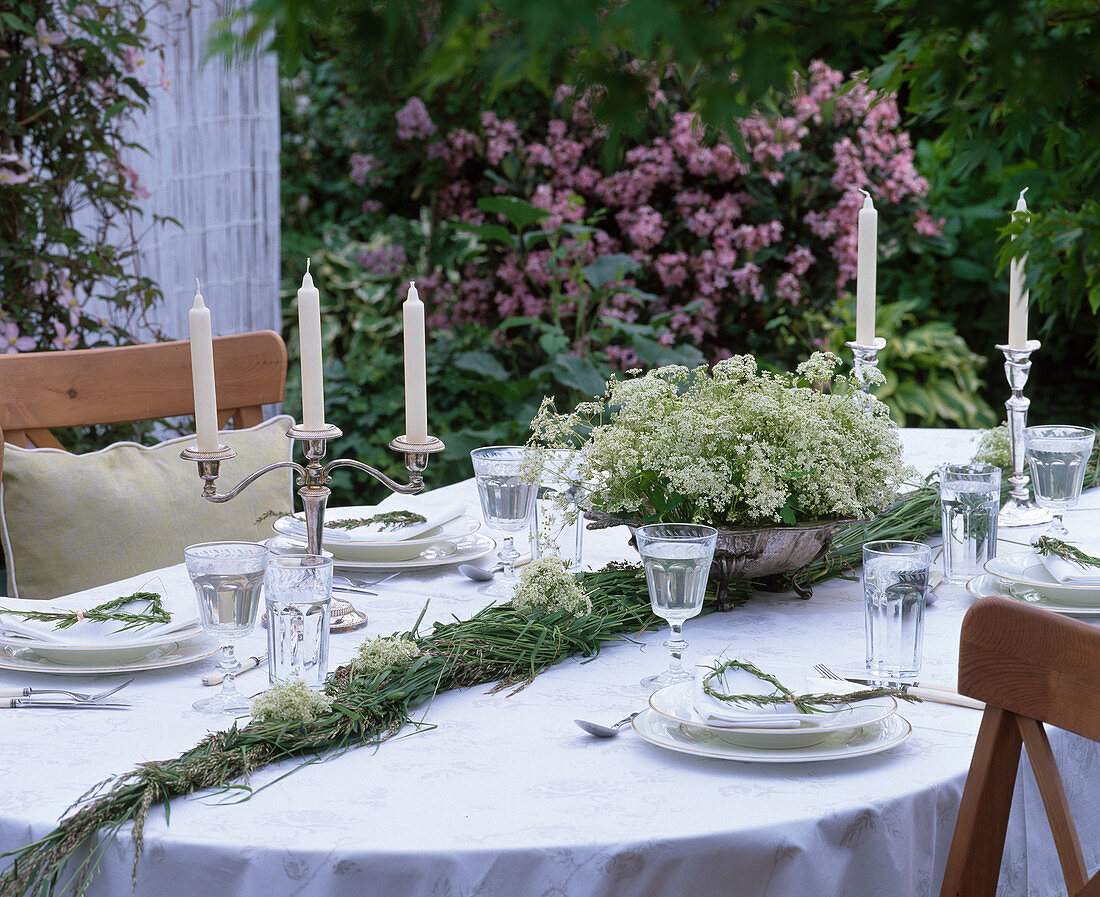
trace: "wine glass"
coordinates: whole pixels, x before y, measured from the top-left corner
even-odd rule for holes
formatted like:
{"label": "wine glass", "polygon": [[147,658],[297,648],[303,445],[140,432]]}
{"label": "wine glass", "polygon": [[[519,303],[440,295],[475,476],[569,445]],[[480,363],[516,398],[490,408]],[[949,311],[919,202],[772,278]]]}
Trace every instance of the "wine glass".
{"label": "wine glass", "polygon": [[1024,431],[1025,452],[1029,465],[1036,503],[1051,510],[1053,516],[1047,535],[1063,540],[1068,534],[1062,519],[1065,510],[1077,504],[1080,498],[1088,460],[1091,454],[1095,433],[1092,429],[1073,426],[1028,426]]}
{"label": "wine glass", "polygon": [[526,528],[535,504],[537,481],[528,468],[526,449],[516,446],[493,446],[472,450],[471,455],[483,517],[487,525],[503,533],[505,537],[499,556],[504,566],[503,572],[477,591],[496,598],[512,598],[517,582],[514,565],[519,554],[514,547],[514,533]]}
{"label": "wine glass", "polygon": [[636,529],[635,540],[643,562],[653,612],[669,622],[671,633],[665,644],[670,652],[669,666],[664,672],[642,679],[641,684],[652,689],[695,678],[682,665],[682,652],[688,645],[682,634],[683,622],[700,613],[717,539],[717,529],[705,525],[669,523],[645,525]]}
{"label": "wine glass", "polygon": [[240,713],[250,710],[250,701],[237,690],[235,678],[241,667],[234,654],[234,642],[252,631],[257,616],[267,557],[267,548],[263,543],[243,542],[209,542],[188,546],[184,551],[186,566],[195,588],[203,627],[206,631],[219,636],[222,642],[222,652],[218,667],[224,676],[222,689],[217,695],[193,703],[194,708],[205,713]]}

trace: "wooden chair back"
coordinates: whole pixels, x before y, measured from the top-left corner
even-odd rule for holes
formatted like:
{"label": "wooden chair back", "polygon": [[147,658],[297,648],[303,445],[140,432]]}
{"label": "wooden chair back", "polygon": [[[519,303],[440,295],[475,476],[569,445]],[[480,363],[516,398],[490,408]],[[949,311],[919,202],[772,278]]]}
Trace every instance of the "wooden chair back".
{"label": "wooden chair back", "polygon": [[1043,722],[1100,742],[1100,628],[1006,598],[988,597],[971,606],[962,624],[959,667],[959,692],[986,703],[952,841],[941,896],[993,897],[996,890],[1021,747],[1026,748],[1055,842],[1068,894],[1072,897],[1099,897],[1100,874],[1089,880],[1077,832]]}
{"label": "wooden chair back", "polygon": [[[0,355],[0,472],[2,468],[4,442],[20,446],[64,448],[50,429],[139,421],[194,414],[189,341],[172,342],[81,350]],[[262,406],[283,401],[287,364],[286,349],[281,337],[271,330],[220,337],[213,339],[219,426],[225,426],[231,419],[238,429],[255,425],[263,420]]]}

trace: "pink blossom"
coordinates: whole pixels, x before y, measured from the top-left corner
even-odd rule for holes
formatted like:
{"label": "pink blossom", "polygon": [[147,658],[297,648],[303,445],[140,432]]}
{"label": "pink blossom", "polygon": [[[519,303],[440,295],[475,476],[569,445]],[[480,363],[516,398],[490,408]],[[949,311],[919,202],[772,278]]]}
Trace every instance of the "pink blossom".
{"label": "pink blossom", "polygon": [[27,49],[35,49],[44,54],[52,54],[54,48],[64,43],[67,35],[60,31],[49,31],[44,18],[39,18],[36,23],[36,35],[24,39],[23,47]]}
{"label": "pink blossom", "polygon": [[398,127],[397,134],[399,139],[407,141],[419,138],[426,138],[435,134],[438,129],[432,120],[424,103],[419,97],[412,97],[395,115]]}
{"label": "pink blossom", "polygon": [[14,322],[6,322],[0,329],[0,351],[4,354],[15,354],[19,352],[33,351],[36,347],[36,340],[29,336],[21,336],[18,325]]}
{"label": "pink blossom", "polygon": [[143,53],[137,48],[133,46],[125,46],[123,53],[123,62],[125,70],[129,73],[135,73],[139,66],[144,66],[146,61]]}
{"label": "pink blossom", "polygon": [[70,350],[76,348],[79,342],[77,334],[68,330],[68,329],[62,322],[54,321],[53,324],[56,334],[52,342],[55,349],[62,350]]}
{"label": "pink blossom", "polygon": [[[350,158],[351,169],[349,176],[351,181],[355,184],[361,186],[366,183],[371,172],[377,168],[379,163],[376,157],[370,154],[353,153]],[[370,179],[372,184],[378,183],[381,179],[376,176]]]}
{"label": "pink blossom", "polygon": [[358,263],[369,272],[380,276],[395,277],[401,274],[407,261],[406,249],[398,245],[390,245],[361,253],[357,259]]}

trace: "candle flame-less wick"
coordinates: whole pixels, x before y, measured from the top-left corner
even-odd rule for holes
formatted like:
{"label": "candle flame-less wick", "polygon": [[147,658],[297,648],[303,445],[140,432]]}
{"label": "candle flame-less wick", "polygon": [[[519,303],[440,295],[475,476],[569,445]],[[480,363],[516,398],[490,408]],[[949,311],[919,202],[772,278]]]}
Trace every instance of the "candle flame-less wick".
{"label": "candle flame-less wick", "polygon": [[862,188],[861,187],[859,192],[863,193],[866,198],[868,199],[872,199],[872,195],[871,194],[868,190]]}
{"label": "candle flame-less wick", "polygon": [[307,264],[306,273],[308,274],[310,270],[310,264],[311,260],[308,256],[307,259]]}
{"label": "candle flame-less wick", "polygon": [[410,281],[410,287],[415,288],[415,281]]}
{"label": "candle flame-less wick", "polygon": [[1029,187],[1024,187],[1021,191],[1019,195],[1019,199],[1023,199],[1025,194],[1029,191]]}
{"label": "candle flame-less wick", "polygon": [[200,282],[198,277],[196,277],[196,290],[197,292],[201,292]]}

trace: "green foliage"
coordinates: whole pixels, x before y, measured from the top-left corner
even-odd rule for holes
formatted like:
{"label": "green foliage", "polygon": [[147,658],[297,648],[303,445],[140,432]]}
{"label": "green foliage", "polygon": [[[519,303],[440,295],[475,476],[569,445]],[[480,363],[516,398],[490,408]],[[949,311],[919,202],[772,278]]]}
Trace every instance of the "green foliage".
{"label": "green foliage", "polygon": [[[127,339],[126,324],[146,311],[162,297],[154,282],[138,274],[134,225],[140,211],[134,200],[146,194],[137,173],[119,160],[120,153],[141,148],[123,135],[129,121],[147,106],[151,94],[141,72],[153,70],[145,58],[156,51],[148,34],[143,5],[135,0],[89,3],[26,0],[5,7],[0,45],[0,292],[0,351],[12,352],[116,343]],[[87,314],[83,308],[92,294],[118,309],[123,323],[117,326]]]}
{"label": "green foliage", "polygon": [[[986,360],[970,350],[949,321],[927,319],[928,305],[920,300],[908,299],[890,303],[879,303],[876,316],[876,333],[886,339],[886,347],[878,353],[880,371],[887,381],[874,390],[876,397],[888,405],[893,419],[901,426],[934,426],[946,421],[957,427],[978,428],[993,426],[999,417],[979,395],[981,380],[978,373]],[[845,341],[854,338],[854,303],[846,303],[841,309],[845,326],[831,335],[831,349],[841,355],[851,352],[843,347]]]}

